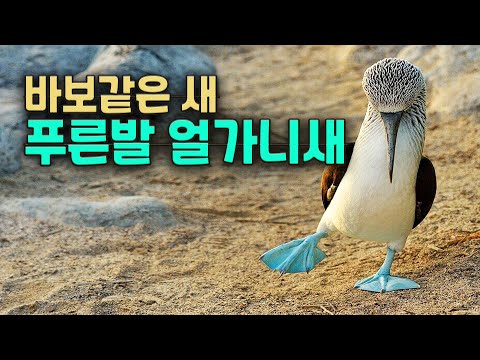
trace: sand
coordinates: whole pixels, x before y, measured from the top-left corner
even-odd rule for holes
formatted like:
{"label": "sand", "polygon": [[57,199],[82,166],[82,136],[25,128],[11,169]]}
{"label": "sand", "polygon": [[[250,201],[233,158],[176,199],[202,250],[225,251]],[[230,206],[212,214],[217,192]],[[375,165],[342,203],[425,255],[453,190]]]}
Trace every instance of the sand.
{"label": "sand", "polygon": [[[62,160],[47,168],[39,168],[36,159],[25,159],[23,169],[17,173],[0,179],[0,196],[7,198],[45,197],[71,197],[106,201],[119,196],[146,196],[160,199],[169,206],[178,220],[175,226],[156,231],[140,224],[130,228],[80,226],[60,224],[55,219],[35,220],[19,215],[0,213],[0,312],[6,314],[399,314],[480,314],[480,199],[479,124],[478,111],[457,115],[430,109],[425,152],[435,165],[438,185],[436,200],[427,218],[411,233],[404,251],[397,256],[392,269],[393,274],[413,278],[422,289],[382,294],[367,293],[352,288],[356,281],[375,272],[384,260],[385,245],[353,239],[337,234],[323,240],[320,245],[328,257],[310,273],[280,276],[267,269],[258,259],[263,252],[284,242],[310,234],[314,231],[323,212],[319,187],[323,166],[254,165],[249,167],[223,165],[216,154],[212,166],[192,169],[173,166],[165,153],[156,154],[151,167],[132,169],[117,167],[78,168]],[[280,133],[284,121],[291,117],[346,118],[353,139],[365,111],[366,101],[360,84],[366,65],[384,56],[395,55],[401,47],[377,47],[369,50],[347,47],[297,47],[285,46],[263,47],[205,47],[217,63],[221,80],[221,115],[239,119],[268,117],[277,122]]]}

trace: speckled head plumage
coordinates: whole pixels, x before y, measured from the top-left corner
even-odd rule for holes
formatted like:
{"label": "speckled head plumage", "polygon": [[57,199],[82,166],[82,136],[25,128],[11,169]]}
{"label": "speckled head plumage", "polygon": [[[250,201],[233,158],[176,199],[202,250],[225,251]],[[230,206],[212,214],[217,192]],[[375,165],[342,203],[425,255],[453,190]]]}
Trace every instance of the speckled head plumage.
{"label": "speckled head plumage", "polygon": [[418,97],[424,94],[425,90],[425,80],[420,69],[414,65],[405,60],[396,58],[386,58],[375,63],[366,70],[362,82],[365,93],[371,105],[380,112],[393,113],[404,111],[410,107]]}
{"label": "speckled head plumage", "polygon": [[367,113],[364,123],[368,125],[381,119],[384,125],[387,145],[388,169],[390,181],[393,182],[393,174],[396,143],[399,129],[402,122],[410,138],[409,143],[417,149],[418,157],[420,159],[424,141],[426,116],[425,115],[425,101],[426,97],[425,80],[419,68],[405,60],[396,58],[386,58],[374,64],[365,71],[363,82],[363,87],[369,102]]}

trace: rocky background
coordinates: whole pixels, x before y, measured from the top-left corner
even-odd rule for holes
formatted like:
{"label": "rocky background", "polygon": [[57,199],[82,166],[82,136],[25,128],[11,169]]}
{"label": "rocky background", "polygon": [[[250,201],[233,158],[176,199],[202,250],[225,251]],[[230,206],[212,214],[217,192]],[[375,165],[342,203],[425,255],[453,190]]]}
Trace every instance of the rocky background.
{"label": "rocky background", "polygon": [[[113,46],[0,46],[0,312],[11,314],[31,313],[130,314],[142,313],[329,314],[426,314],[480,314],[480,199],[479,124],[480,102],[480,46],[196,46],[129,45]],[[186,74],[219,74],[220,100],[218,117],[242,119],[268,117],[275,121],[275,130],[281,139],[288,118],[347,118],[350,138],[355,138],[367,104],[360,84],[365,68],[388,55],[402,57],[421,67],[428,81],[428,126],[425,153],[436,166],[438,189],[436,200],[426,220],[412,232],[406,247],[394,263],[393,273],[413,278],[423,287],[419,290],[384,294],[371,294],[352,289],[355,281],[375,272],[384,259],[384,246],[335,235],[320,244],[329,257],[308,275],[277,276],[258,261],[258,256],[275,245],[312,233],[323,211],[319,189],[322,166],[297,167],[259,164],[249,167],[222,164],[218,155],[211,166],[199,168],[173,167],[166,153],[155,154],[151,166],[133,169],[110,166],[91,168],[74,167],[67,159],[59,159],[50,167],[40,168],[37,159],[23,157],[26,115],[23,110],[23,80],[25,74],[128,74],[139,77],[145,74],[162,74],[170,80],[170,87],[182,93]]]}

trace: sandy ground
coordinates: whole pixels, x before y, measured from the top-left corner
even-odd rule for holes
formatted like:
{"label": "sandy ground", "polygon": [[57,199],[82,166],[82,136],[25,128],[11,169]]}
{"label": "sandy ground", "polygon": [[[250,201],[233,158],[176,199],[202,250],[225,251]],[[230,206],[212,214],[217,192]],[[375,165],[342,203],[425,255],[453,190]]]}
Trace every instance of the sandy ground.
{"label": "sandy ground", "polygon": [[[455,118],[430,111],[425,153],[436,166],[438,189],[436,200],[426,220],[411,233],[405,249],[394,261],[393,273],[415,279],[422,289],[384,294],[374,294],[352,289],[355,281],[376,272],[386,254],[384,245],[351,239],[338,234],[322,241],[321,246],[328,257],[309,274],[279,276],[266,268],[258,259],[263,252],[284,242],[313,233],[323,212],[319,188],[322,166],[297,167],[281,165],[227,166],[217,160],[213,166],[193,169],[173,167],[165,154],[156,157],[153,166],[133,170],[111,166],[96,168],[76,168],[64,160],[49,168],[40,168],[33,159],[26,159],[20,173],[0,179],[0,197],[65,196],[107,200],[117,196],[148,195],[164,200],[179,219],[177,226],[156,233],[139,225],[132,228],[90,228],[36,221],[19,216],[0,214],[0,312],[8,314],[402,314],[480,314],[480,183],[479,147],[480,129],[477,113]],[[346,117],[354,137],[366,105],[360,82],[365,65],[352,63],[347,67],[338,61],[338,49],[331,47],[232,47],[225,48],[213,47],[206,48],[217,63],[221,80],[221,113],[238,119],[268,117],[280,123],[290,117]],[[380,55],[396,55],[397,47],[382,47]],[[370,64],[377,58],[361,60]]]}

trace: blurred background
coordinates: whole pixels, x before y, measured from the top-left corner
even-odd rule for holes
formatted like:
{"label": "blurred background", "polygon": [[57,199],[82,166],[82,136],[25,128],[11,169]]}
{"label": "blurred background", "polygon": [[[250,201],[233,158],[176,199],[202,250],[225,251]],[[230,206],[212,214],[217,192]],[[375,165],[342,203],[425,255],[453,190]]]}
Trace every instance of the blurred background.
{"label": "blurred background", "polygon": [[[138,45],[0,45],[0,313],[36,313],[129,314],[139,313],[332,314],[438,314],[479,314],[480,167],[479,157],[480,129],[480,46],[276,46],[214,45],[192,46]],[[97,167],[74,167],[68,159],[57,159],[51,167],[39,167],[38,159],[23,157],[27,116],[24,111],[24,76],[47,74],[69,75],[106,74],[140,76],[157,73],[169,79],[171,93],[184,93],[185,76],[218,74],[219,102],[217,118],[271,118],[275,123],[273,128],[280,137],[285,133],[288,118],[346,118],[349,140],[354,141],[368,104],[360,83],[366,68],[384,57],[401,57],[421,68],[427,80],[428,124],[424,154],[432,160],[437,172],[438,191],[434,205],[426,220],[411,233],[405,249],[394,264],[393,272],[415,279],[423,287],[416,291],[374,295],[352,289],[355,281],[375,271],[384,259],[384,246],[335,235],[320,244],[329,257],[308,275],[292,275],[279,278],[258,261],[259,254],[281,243],[313,232],[323,212],[320,192],[321,164],[303,167],[256,164],[250,167],[223,164],[219,155],[210,166],[198,168],[172,166],[168,153],[158,150],[149,167],[125,168],[112,165]],[[168,116],[155,118],[159,125],[179,116],[179,103],[174,103]]]}

